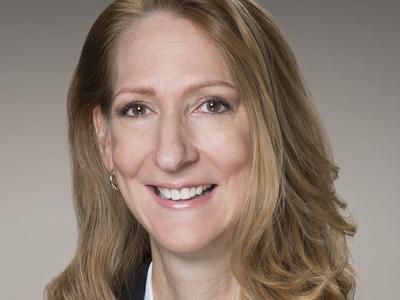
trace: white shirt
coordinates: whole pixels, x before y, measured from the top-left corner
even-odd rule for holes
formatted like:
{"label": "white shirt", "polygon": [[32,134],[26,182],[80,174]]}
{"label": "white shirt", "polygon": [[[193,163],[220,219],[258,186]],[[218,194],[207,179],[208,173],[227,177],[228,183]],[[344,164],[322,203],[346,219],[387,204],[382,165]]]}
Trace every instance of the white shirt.
{"label": "white shirt", "polygon": [[154,300],[152,284],[152,262],[151,262],[148,269],[146,280],[146,284],[145,291],[144,300]]}

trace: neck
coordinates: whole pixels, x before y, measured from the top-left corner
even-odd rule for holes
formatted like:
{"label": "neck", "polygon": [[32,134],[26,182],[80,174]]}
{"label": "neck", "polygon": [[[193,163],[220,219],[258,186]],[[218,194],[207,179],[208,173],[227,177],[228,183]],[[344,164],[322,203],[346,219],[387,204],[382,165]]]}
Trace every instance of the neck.
{"label": "neck", "polygon": [[152,241],[153,273],[152,278],[154,298],[167,300],[172,299],[176,300],[201,299],[239,299],[239,286],[231,271],[230,263],[231,253],[226,251],[230,247],[221,249],[205,250],[195,255],[177,255],[162,248]]}

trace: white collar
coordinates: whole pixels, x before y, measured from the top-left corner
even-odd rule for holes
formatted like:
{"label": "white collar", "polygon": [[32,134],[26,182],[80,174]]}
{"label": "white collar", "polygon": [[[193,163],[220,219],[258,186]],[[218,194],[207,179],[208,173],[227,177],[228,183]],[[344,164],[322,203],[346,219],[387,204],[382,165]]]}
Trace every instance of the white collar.
{"label": "white collar", "polygon": [[154,300],[152,284],[152,261],[149,266],[147,274],[146,283],[145,291],[144,300]]}

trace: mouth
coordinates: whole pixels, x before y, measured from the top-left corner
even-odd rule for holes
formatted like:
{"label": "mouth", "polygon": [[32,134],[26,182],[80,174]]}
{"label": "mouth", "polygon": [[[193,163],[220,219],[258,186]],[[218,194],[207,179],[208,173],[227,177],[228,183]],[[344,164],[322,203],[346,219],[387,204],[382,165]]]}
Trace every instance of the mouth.
{"label": "mouth", "polygon": [[204,185],[201,185],[193,187],[189,187],[178,190],[176,189],[170,189],[154,186],[152,186],[153,190],[156,195],[162,199],[177,202],[188,201],[203,197],[212,192],[216,188],[217,184],[208,184]]}

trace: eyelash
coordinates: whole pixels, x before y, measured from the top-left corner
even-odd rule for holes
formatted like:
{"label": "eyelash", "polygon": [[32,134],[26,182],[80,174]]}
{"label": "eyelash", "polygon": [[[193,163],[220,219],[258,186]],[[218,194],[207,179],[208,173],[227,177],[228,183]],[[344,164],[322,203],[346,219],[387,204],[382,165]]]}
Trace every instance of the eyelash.
{"label": "eyelash", "polygon": [[226,101],[222,98],[217,96],[210,96],[212,97],[207,97],[206,100],[198,107],[200,108],[206,104],[211,102],[215,102],[222,105],[224,107],[223,110],[224,111],[216,112],[205,112],[211,115],[218,115],[228,111],[231,109],[231,105]]}
{"label": "eyelash", "polygon": [[120,112],[120,114],[121,116],[134,117],[140,117],[135,115],[129,116],[128,116],[128,112],[136,105],[143,105],[147,111],[147,109],[149,109],[147,105],[146,106],[143,102],[137,101],[131,101],[131,102],[124,106]]}
{"label": "eyelash", "polygon": [[[217,96],[207,97],[206,100],[200,106],[199,104],[199,108],[210,102],[215,102],[222,105],[224,108],[224,110],[219,112],[204,112],[213,115],[218,115],[230,110],[231,109],[231,105],[226,101],[222,98]],[[149,108],[147,105],[140,101],[131,101],[131,102],[124,106],[120,112],[120,115],[123,116],[136,118],[143,117],[146,113],[143,115],[133,115],[135,114],[128,115],[128,112],[136,106],[134,105],[142,105],[145,109],[146,112]]]}

